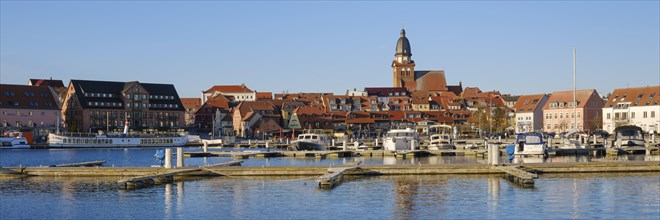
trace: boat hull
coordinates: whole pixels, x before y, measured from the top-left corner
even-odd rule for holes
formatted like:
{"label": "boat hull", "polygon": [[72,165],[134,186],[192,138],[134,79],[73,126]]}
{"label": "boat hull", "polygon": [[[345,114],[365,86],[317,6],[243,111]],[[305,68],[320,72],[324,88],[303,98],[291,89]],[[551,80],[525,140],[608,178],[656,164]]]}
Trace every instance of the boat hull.
{"label": "boat hull", "polygon": [[55,148],[113,148],[136,147],[169,147],[182,146],[188,143],[188,138],[184,136],[184,137],[133,137],[128,136],[124,137],[121,136],[117,137],[109,137],[105,136],[97,137],[78,137],[64,136],[50,133],[48,140],[48,146]]}
{"label": "boat hull", "polygon": [[292,142],[290,146],[289,145],[289,150],[300,151],[318,151],[327,150],[326,146],[320,145],[322,144],[308,142],[302,141],[298,141],[296,142]]}

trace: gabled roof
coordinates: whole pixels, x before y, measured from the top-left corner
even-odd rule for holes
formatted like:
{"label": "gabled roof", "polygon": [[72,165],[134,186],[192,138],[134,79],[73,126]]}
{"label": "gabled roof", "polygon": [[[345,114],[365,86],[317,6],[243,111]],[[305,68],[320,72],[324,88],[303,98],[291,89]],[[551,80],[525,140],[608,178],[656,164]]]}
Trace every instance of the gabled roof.
{"label": "gabled roof", "polygon": [[[576,108],[584,108],[589,100],[593,96],[597,97],[596,101],[599,102],[595,108],[602,108],[603,102],[601,98],[598,95],[597,91],[594,89],[588,89],[586,90],[576,90],[575,94],[577,102],[578,102]],[[574,91],[570,90],[571,91],[563,91],[553,92],[546,103],[543,108],[544,110],[549,109],[550,103],[565,103],[564,108],[569,108],[567,104],[573,102]]]}
{"label": "gabled roof", "polygon": [[244,101],[239,104],[239,105],[235,107],[235,110],[239,111],[241,115],[245,115],[250,112],[257,111],[275,111],[275,106],[271,103],[268,101]]}
{"label": "gabled roof", "polygon": [[203,92],[206,93],[212,92],[231,93],[253,93],[253,91],[245,86],[244,84],[240,85],[216,85],[205,91]]}
{"label": "gabled roof", "polygon": [[325,112],[320,108],[318,107],[300,106],[302,107],[297,107],[293,112],[294,114],[301,115],[324,115]]}
{"label": "gabled roof", "polygon": [[524,95],[519,97],[513,107],[513,110],[517,113],[532,112],[534,111],[538,108],[542,108],[544,103],[543,100],[546,96],[545,94],[536,94],[532,95]]}
{"label": "gabled roof", "polygon": [[196,109],[200,109],[198,108],[201,107],[201,99],[199,98],[181,98],[181,101],[184,107],[187,111],[191,111]]}
{"label": "gabled roof", "polygon": [[629,103],[631,107],[638,106],[649,106],[660,105],[660,86],[652,86],[650,87],[624,88],[615,89],[609,97],[604,107],[608,108],[611,107],[615,107],[619,103]]}
{"label": "gabled roof", "polygon": [[223,95],[219,94],[215,96],[208,99],[205,104],[210,106],[213,107],[221,109],[229,109],[229,104],[231,101],[226,97]]}
{"label": "gabled roof", "polygon": [[[41,109],[58,110],[59,108],[56,99],[52,94],[50,89],[48,87],[36,86],[22,85],[0,84],[0,108],[21,109]],[[0,115],[0,119],[4,116]]]}

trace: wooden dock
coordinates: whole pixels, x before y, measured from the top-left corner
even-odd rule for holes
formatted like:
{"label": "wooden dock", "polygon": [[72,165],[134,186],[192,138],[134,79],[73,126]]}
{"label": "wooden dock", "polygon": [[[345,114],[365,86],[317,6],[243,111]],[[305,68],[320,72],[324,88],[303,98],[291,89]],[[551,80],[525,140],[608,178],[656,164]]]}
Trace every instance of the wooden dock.
{"label": "wooden dock", "polygon": [[431,155],[428,151],[424,150],[413,150],[411,151],[397,151],[395,152],[395,156],[398,158],[404,158],[402,159],[409,158],[418,157],[422,157]]}
{"label": "wooden dock", "polygon": [[354,162],[356,163],[346,164],[347,166],[344,167],[328,168],[327,172],[320,176],[316,178],[316,180],[321,188],[331,188],[335,186],[343,180],[343,176],[344,172],[357,169],[361,162]]}
{"label": "wooden dock", "polygon": [[129,190],[134,189],[144,188],[152,186],[166,183],[170,183],[174,181],[174,175],[183,175],[188,173],[197,172],[203,170],[200,168],[194,168],[192,169],[176,170],[164,173],[135,177],[125,178],[118,181],[120,188]]}
{"label": "wooden dock", "polygon": [[[236,161],[231,161],[223,163],[208,165],[196,168],[192,168],[171,170],[164,173],[158,173],[154,174],[135,177],[125,178],[118,181],[119,187],[127,190],[143,188],[166,183],[170,183],[174,181],[175,176],[181,176],[188,175],[202,171],[216,173],[209,168],[219,167],[234,166],[240,166],[243,162],[241,159]],[[224,174],[219,173],[215,174],[222,175]]]}
{"label": "wooden dock", "polygon": [[86,162],[72,163],[64,164],[52,165],[49,167],[95,167],[102,166],[102,165],[107,162],[104,160],[98,160],[94,161]]}
{"label": "wooden dock", "polygon": [[494,166],[491,168],[498,170],[499,170],[505,173],[505,178],[514,183],[521,186],[526,187],[532,187],[534,184],[534,179],[536,179],[539,177],[537,175],[526,171],[519,168],[521,167],[518,166]]}

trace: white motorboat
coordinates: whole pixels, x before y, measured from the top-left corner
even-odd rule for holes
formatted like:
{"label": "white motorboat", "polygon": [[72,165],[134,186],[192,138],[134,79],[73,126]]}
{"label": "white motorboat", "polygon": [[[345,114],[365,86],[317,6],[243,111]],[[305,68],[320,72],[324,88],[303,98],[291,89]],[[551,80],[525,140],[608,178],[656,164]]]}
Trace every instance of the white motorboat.
{"label": "white motorboat", "polygon": [[72,134],[64,135],[52,133],[48,134],[48,143],[49,147],[80,148],[95,148],[132,147],[167,147],[182,146],[188,143],[188,139],[187,135],[163,135],[155,134],[133,135],[128,135],[128,124],[125,124],[124,133],[120,134],[110,134],[100,133],[96,135],[78,134]]}
{"label": "white motorboat", "polygon": [[388,131],[385,137],[383,142],[383,146],[384,150],[393,151],[408,150],[412,150],[419,149],[419,135],[415,130],[408,128],[405,129],[395,129]]}
{"label": "white motorboat", "polygon": [[523,133],[517,135],[515,148],[514,155],[547,155],[547,146],[543,139],[543,135],[536,133]]}
{"label": "white motorboat", "polygon": [[308,133],[304,133],[299,135],[297,139],[290,144],[288,148],[289,150],[300,151],[306,150],[311,151],[318,151],[327,150],[327,146],[331,145],[331,139],[323,134]]}
{"label": "white motorboat", "polygon": [[0,149],[23,149],[30,148],[30,146],[26,138],[22,137],[22,133],[19,133],[18,136],[13,136],[15,135],[10,133],[8,137],[0,137]]}
{"label": "white motorboat", "polygon": [[433,125],[428,129],[435,132],[429,138],[429,143],[428,150],[440,150],[447,149],[451,150],[455,149],[455,145],[453,144],[453,140],[451,135],[452,127],[448,125]]}
{"label": "white motorboat", "polygon": [[645,143],[642,129],[640,127],[631,125],[621,126],[615,128],[613,135],[613,139],[612,143],[613,147],[620,148],[627,148],[631,147],[640,146],[644,147]]}

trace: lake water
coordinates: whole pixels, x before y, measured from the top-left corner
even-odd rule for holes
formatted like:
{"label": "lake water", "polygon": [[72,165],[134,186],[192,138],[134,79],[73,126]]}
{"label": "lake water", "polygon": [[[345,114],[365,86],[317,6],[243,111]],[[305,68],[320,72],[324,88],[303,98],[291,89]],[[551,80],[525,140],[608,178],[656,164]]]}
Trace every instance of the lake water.
{"label": "lake water", "polygon": [[129,191],[119,189],[116,185],[117,178],[79,178],[33,177],[22,179],[0,179],[0,219],[356,219],[581,219],[658,219],[660,215],[660,174],[606,175],[542,175],[534,188],[520,188],[497,176],[442,175],[422,176],[390,176],[355,178],[346,178],[342,184],[330,190],[318,188],[312,178],[240,178],[218,177],[191,179],[170,184]]}
{"label": "lake water", "polygon": [[[580,174],[562,175],[544,174],[537,180],[534,188],[521,188],[505,180],[499,175],[432,175],[408,176],[346,177],[343,183],[332,189],[319,189],[313,177],[269,177],[265,178],[203,177],[187,179],[170,184],[129,191],[120,189],[116,182],[120,177],[102,178],[37,177],[21,178],[0,178],[0,219],[356,219],[590,219],[594,218],[615,219],[660,219],[660,173],[632,173],[628,174]],[[153,156],[155,149],[40,149],[36,150],[0,150],[0,165],[6,167],[22,165],[33,166],[107,159],[107,166],[147,166],[158,163]],[[340,164],[356,158],[323,159],[287,158],[251,159],[244,161],[244,166],[295,166]],[[393,158],[358,158],[368,164],[465,164],[478,163],[476,157],[431,157],[405,160]],[[203,165],[233,160],[227,157],[186,158],[187,165]],[[555,162],[590,161],[589,156],[549,158],[541,162]],[[658,156],[622,156],[620,160],[637,160],[658,161]]]}

